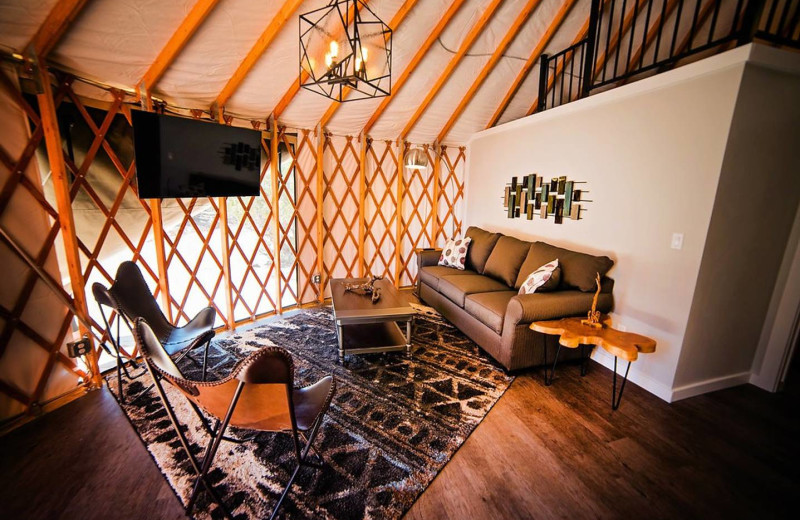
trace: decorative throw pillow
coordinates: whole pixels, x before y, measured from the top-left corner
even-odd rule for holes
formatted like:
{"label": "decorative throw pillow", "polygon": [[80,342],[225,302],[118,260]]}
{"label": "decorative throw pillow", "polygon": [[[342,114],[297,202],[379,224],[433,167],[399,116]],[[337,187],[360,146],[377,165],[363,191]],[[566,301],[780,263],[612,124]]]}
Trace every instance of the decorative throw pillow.
{"label": "decorative throw pillow", "polygon": [[519,294],[530,294],[537,291],[542,292],[553,290],[558,286],[561,276],[561,271],[558,259],[555,260],[540,267],[530,274],[520,288]]}
{"label": "decorative throw pillow", "polygon": [[455,268],[459,270],[464,270],[468,248],[471,241],[471,237],[466,237],[462,238],[449,239],[445,244],[437,265]]}

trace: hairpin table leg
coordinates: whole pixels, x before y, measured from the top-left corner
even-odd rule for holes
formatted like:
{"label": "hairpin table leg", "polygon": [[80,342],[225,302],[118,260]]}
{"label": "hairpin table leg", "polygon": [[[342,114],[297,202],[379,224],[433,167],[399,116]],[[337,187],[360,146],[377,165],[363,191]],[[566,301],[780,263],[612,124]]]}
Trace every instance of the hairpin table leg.
{"label": "hairpin table leg", "polygon": [[549,369],[549,376],[548,373],[547,353],[547,348],[546,343],[544,348],[545,354],[545,362],[544,367],[545,375],[545,385],[549,386],[552,384],[556,367],[557,365],[559,355],[560,353],[561,345],[559,342],[557,349],[554,362],[553,363],[552,368]]}
{"label": "hairpin table leg", "polygon": [[618,396],[617,393],[617,358],[615,355],[614,360],[614,373],[613,377],[612,398],[612,410],[617,410],[620,404],[622,397],[625,385],[627,381],[629,368],[630,368],[631,363],[629,360],[620,388]]}
{"label": "hairpin table leg", "polygon": [[580,345],[581,353],[581,376],[583,377],[586,375],[589,356],[591,349],[588,345],[582,344]]}

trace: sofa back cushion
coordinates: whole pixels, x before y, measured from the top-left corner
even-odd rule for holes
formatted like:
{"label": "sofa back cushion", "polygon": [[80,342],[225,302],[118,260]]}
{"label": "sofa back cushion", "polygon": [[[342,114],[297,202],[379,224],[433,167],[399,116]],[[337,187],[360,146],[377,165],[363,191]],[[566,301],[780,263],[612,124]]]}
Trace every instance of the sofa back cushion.
{"label": "sofa back cushion", "polygon": [[466,231],[465,236],[470,237],[471,241],[467,254],[466,265],[466,269],[471,269],[483,275],[487,260],[501,235],[498,233],[491,233],[475,226],[471,226]]}
{"label": "sofa back cushion", "polygon": [[543,265],[557,258],[561,269],[561,288],[568,289],[572,288],[587,292],[592,292],[596,290],[595,276],[598,272],[602,279],[615,263],[611,259],[605,256],[595,256],[558,247],[542,242],[535,242],[531,247],[529,252],[521,267],[516,281],[515,288],[519,288],[531,272]]}
{"label": "sofa back cushion", "polygon": [[501,236],[494,247],[486,262],[484,274],[506,283],[508,286],[513,287],[517,279],[521,267],[528,254],[532,244],[509,236]]}

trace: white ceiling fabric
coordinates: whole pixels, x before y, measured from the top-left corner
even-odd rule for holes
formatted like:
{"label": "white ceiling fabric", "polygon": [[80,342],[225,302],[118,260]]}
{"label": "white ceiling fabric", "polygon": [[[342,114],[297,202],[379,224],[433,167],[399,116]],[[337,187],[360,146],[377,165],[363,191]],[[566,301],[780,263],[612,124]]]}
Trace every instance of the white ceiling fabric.
{"label": "white ceiling fabric", "polygon": [[[51,62],[80,76],[116,86],[134,88],[194,4],[194,0],[164,2],[159,0],[90,0],[50,55]],[[234,71],[282,5],[284,1],[221,0],[153,89],[155,94],[175,106],[208,110]],[[266,119],[292,83],[298,81],[298,14],[327,5],[327,0],[306,0],[295,12],[226,105],[226,113],[245,119]],[[393,100],[368,134],[376,139],[397,139],[470,30],[484,12],[490,0],[467,0],[400,91],[393,90]],[[484,128],[564,0],[542,0],[444,140],[448,144],[463,144],[476,132]],[[522,0],[505,0],[407,137],[411,142],[433,142],[526,3]],[[398,78],[453,0],[419,0],[393,35],[393,78]],[[56,1],[0,0],[0,44],[5,51],[22,51]],[[302,89],[279,118],[280,123],[297,128],[315,128],[332,101]],[[381,101],[361,100],[342,104],[326,127],[337,135],[358,135]],[[588,15],[589,0],[579,0],[545,52],[557,52],[569,44]],[[539,69],[537,64],[502,118],[503,122],[523,116],[536,97]],[[388,24],[404,0],[372,0],[368,5]]]}

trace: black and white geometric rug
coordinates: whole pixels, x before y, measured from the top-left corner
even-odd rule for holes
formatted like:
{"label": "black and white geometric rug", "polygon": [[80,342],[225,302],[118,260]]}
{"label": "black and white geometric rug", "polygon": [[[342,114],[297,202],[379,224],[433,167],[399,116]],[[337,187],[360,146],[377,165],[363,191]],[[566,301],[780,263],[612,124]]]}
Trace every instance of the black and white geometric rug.
{"label": "black and white geometric rug", "polygon": [[[213,342],[209,365],[209,380],[225,376],[237,361],[265,345],[276,345],[288,349],[294,357],[296,386],[310,383],[327,374],[334,374],[338,389],[315,444],[325,461],[323,469],[303,468],[281,509],[280,518],[303,519],[394,519],[402,516],[458,449],[514,380],[464,335],[429,308],[416,306],[421,311],[416,321],[411,358],[402,353],[350,355],[346,367],[337,362],[337,342],[332,314],[329,308],[311,309]],[[240,445],[223,442],[212,465],[211,480],[235,518],[268,518],[295,465],[290,436],[278,433],[262,433],[254,440]],[[154,388],[144,397],[122,407],[173,489],[185,505],[195,476]],[[209,440],[185,398],[167,384],[165,389],[198,455]],[[196,518],[219,518],[223,512],[202,492],[195,510]],[[149,374],[126,385],[126,397],[138,393],[150,384]],[[199,377],[198,365],[183,359],[180,368],[187,377]],[[109,380],[109,388],[116,393],[116,381]]]}

